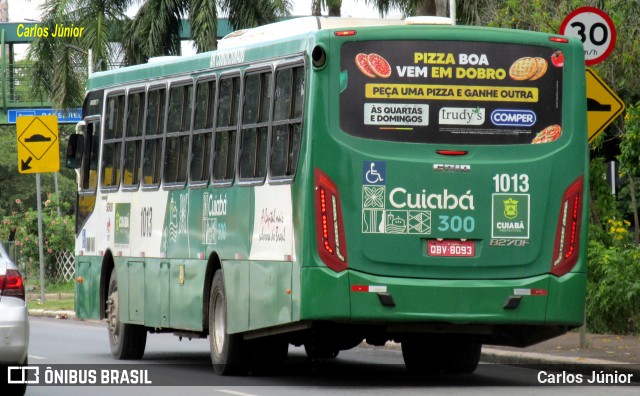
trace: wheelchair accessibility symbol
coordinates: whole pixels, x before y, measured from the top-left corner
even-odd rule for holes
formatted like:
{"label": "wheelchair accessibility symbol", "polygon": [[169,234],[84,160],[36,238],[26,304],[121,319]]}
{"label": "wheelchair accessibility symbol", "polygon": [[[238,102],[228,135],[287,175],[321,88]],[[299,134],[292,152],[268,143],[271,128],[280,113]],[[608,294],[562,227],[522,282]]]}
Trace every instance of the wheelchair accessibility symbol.
{"label": "wheelchair accessibility symbol", "polygon": [[386,185],[386,162],[382,161],[377,162],[375,161],[363,161],[363,179],[362,181],[363,185]]}

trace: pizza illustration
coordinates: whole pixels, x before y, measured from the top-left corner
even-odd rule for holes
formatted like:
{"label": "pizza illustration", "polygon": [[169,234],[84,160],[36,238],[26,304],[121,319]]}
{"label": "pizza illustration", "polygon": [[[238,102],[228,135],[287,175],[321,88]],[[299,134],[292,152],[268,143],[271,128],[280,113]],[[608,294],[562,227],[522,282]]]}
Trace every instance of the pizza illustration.
{"label": "pizza illustration", "polygon": [[536,62],[536,71],[533,76],[528,79],[531,81],[536,80],[540,78],[547,72],[548,68],[548,63],[545,59],[540,57],[535,57],[537,58],[534,58]]}
{"label": "pizza illustration", "polygon": [[367,56],[367,61],[373,72],[375,74],[379,77],[384,78],[388,78],[391,74],[391,67],[387,60],[378,54],[372,53]]}
{"label": "pizza illustration", "polygon": [[537,134],[535,138],[533,139],[532,144],[536,144],[547,143],[557,140],[561,135],[562,130],[560,126],[556,124],[547,127]]}
{"label": "pizza illustration", "polygon": [[523,81],[528,80],[532,81],[540,78],[548,71],[548,63],[544,58],[538,57],[524,57],[516,60],[511,66],[509,70],[509,75],[511,79],[518,81]]}
{"label": "pizza illustration", "polygon": [[379,54],[371,53],[372,54],[358,53],[355,58],[355,63],[361,72],[368,77],[373,78],[377,77],[384,78],[388,78],[391,74],[391,67],[387,60]]}
{"label": "pizza illustration", "polygon": [[358,53],[355,58],[355,62],[357,66],[362,73],[368,77],[373,78],[377,77],[376,76],[373,71],[369,65],[368,60],[367,62],[368,55],[363,53]]}

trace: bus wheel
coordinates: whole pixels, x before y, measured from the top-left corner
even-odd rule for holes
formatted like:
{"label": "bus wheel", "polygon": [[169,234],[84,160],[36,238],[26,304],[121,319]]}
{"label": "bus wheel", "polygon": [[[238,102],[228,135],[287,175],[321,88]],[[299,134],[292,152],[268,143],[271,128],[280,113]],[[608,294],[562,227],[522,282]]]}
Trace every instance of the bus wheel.
{"label": "bus wheel", "polygon": [[455,342],[451,342],[447,348],[448,352],[444,370],[445,373],[454,374],[470,374],[474,372],[478,366],[481,355],[482,344],[480,343],[469,340],[462,340]]}
{"label": "bus wheel", "polygon": [[304,348],[307,355],[310,359],[332,359],[337,357],[340,351],[335,345],[324,344],[318,343],[309,342],[304,344]]}
{"label": "bus wheel", "polygon": [[289,344],[286,338],[279,336],[272,336],[268,337],[252,340],[250,345],[254,353],[252,365],[252,373],[258,375],[271,375],[279,373],[282,369],[287,358]]}
{"label": "bus wheel", "polygon": [[412,374],[421,375],[432,375],[444,373],[451,374],[471,374],[477,368],[480,358],[481,344],[470,340],[455,338],[429,338],[426,336],[419,337],[415,336],[404,339],[401,343],[404,361],[407,368]]}
{"label": "bus wheel", "polygon": [[226,295],[224,286],[222,270],[219,270],[215,273],[211,288],[209,304],[209,334],[211,357],[214,372],[220,375],[244,375],[248,372],[250,360],[247,351],[247,346],[241,334],[228,334],[227,330]]}
{"label": "bus wheel", "polygon": [[424,375],[432,375],[439,374],[443,371],[445,354],[442,353],[444,349],[438,344],[427,339],[426,336],[413,336],[402,339],[401,346],[402,352],[406,368],[411,374],[423,376]]}
{"label": "bus wheel", "polygon": [[123,360],[137,360],[142,359],[145,349],[147,336],[147,332],[144,326],[122,323],[119,318],[118,288],[117,277],[115,267],[111,273],[109,284],[107,306],[107,315],[109,335],[109,341],[112,354],[116,359]]}

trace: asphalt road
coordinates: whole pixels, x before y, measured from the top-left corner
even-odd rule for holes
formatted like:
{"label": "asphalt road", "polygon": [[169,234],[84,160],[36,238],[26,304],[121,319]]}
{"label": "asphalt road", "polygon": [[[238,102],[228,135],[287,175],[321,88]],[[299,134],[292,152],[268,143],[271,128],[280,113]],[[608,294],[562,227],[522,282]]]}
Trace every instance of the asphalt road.
{"label": "asphalt road", "polygon": [[[236,396],[263,395],[370,395],[411,395],[438,394],[511,395],[515,392],[521,395],[538,394],[542,391],[547,395],[565,395],[569,392],[580,392],[584,395],[600,395],[605,391],[610,395],[637,395],[638,387],[618,386],[569,386],[556,386],[540,385],[541,371],[517,367],[482,364],[472,376],[447,376],[425,379],[410,377],[405,370],[400,350],[357,348],[350,351],[343,351],[337,359],[315,362],[308,360],[303,349],[290,347],[288,360],[281,374],[269,377],[252,376],[244,377],[217,377],[211,370],[208,339],[181,340],[170,334],[149,335],[143,361],[116,361],[111,358],[105,325],[101,323],[35,318],[31,319],[30,364],[39,366],[41,379],[48,367],[61,376],[67,375],[67,381],[72,370],[80,380],[91,379],[91,370],[98,379],[106,371],[115,370],[117,376],[127,371],[130,381],[134,375],[153,384],[139,386],[71,386],[49,385],[29,386],[27,395],[65,396],[70,395],[232,395]],[[570,378],[571,373],[565,373],[564,378]]]}

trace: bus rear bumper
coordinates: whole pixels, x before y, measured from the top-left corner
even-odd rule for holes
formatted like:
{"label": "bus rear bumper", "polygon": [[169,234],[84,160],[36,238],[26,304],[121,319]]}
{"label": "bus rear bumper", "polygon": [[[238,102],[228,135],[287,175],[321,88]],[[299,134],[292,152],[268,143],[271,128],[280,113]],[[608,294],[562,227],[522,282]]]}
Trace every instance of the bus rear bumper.
{"label": "bus rear bumper", "polygon": [[[573,327],[583,324],[586,273],[570,273],[560,278],[548,274],[522,279],[486,280],[454,280],[402,278],[377,276],[350,270],[337,274],[323,268],[304,268],[303,272],[304,294],[314,296],[309,302],[316,302],[302,307],[301,319],[345,320],[355,322],[447,323],[452,324],[521,325],[547,325]],[[348,310],[344,301],[349,300]]]}

